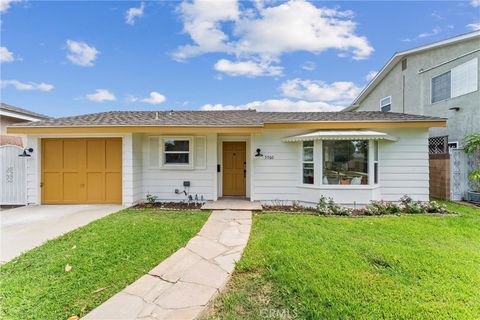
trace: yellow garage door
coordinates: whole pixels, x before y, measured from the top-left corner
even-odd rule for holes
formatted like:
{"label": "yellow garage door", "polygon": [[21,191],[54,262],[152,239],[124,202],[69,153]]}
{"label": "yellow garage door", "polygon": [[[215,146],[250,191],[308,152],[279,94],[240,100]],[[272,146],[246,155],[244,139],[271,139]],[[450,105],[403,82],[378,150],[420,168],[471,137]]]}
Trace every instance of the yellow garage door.
{"label": "yellow garage door", "polygon": [[42,203],[47,204],[122,204],[122,138],[87,138],[83,139],[71,138],[64,139],[42,139],[42,179],[41,183],[42,195]]}

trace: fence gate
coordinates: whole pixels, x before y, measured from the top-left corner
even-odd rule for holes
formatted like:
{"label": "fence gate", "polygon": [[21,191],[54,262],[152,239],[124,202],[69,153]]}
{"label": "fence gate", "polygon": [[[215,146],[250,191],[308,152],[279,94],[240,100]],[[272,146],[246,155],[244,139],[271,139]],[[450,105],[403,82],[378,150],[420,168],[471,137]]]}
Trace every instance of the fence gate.
{"label": "fence gate", "polygon": [[464,148],[457,148],[455,149],[450,149],[451,159],[451,200],[461,200],[466,198],[466,193],[470,187],[470,182],[468,176],[469,172],[474,169],[475,165],[474,156],[470,154],[465,153]]}
{"label": "fence gate", "polygon": [[0,205],[22,205],[26,204],[26,157],[18,157],[23,151],[22,147],[11,145],[0,145]]}

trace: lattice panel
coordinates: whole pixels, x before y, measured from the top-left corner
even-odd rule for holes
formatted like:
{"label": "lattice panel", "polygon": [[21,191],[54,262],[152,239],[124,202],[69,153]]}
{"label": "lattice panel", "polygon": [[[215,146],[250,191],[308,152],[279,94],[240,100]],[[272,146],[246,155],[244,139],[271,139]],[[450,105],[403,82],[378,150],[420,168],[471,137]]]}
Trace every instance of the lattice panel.
{"label": "lattice panel", "polygon": [[432,154],[448,154],[448,136],[441,136],[439,137],[430,137],[429,140],[429,153]]}

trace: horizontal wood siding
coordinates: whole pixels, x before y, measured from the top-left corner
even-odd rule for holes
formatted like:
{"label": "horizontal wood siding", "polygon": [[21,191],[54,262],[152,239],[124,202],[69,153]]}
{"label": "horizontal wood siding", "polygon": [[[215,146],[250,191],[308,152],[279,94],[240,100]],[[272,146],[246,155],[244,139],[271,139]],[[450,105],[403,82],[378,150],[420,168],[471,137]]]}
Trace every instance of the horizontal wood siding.
{"label": "horizontal wood siding", "polygon": [[330,196],[341,203],[347,205],[368,203],[368,201],[380,199],[398,201],[405,193],[415,199],[424,201],[428,200],[429,188],[428,145],[428,130],[423,128],[409,128],[405,129],[385,129],[379,130],[398,138],[397,142],[379,141],[379,188],[361,190],[335,189],[322,189],[320,185],[312,188],[297,187],[301,184],[301,143],[283,143],[282,139],[291,136],[312,131],[290,130],[265,130],[264,133],[252,135],[252,149],[260,148],[264,156],[273,155],[275,159],[269,160],[255,158],[253,166],[254,173],[253,188],[253,199],[266,202],[276,200],[289,201],[296,200],[312,204],[316,203],[320,195]]}
{"label": "horizontal wood siding", "polygon": [[379,145],[379,182],[381,186],[381,195],[382,199],[392,201],[398,201],[403,195],[407,194],[416,200],[427,201],[429,198],[429,170],[428,147],[428,129],[419,128],[417,129],[397,129],[381,130],[399,139],[395,142],[390,142],[382,141]]}
{"label": "horizontal wood siding", "polygon": [[145,200],[148,193],[157,196],[160,201],[183,201],[188,200],[184,193],[175,194],[175,189],[184,190],[183,181],[190,181],[189,193],[194,197],[198,195],[199,199],[202,195],[205,199],[210,200],[214,198],[216,184],[215,180],[217,176],[216,172],[217,134],[211,134],[201,135],[206,137],[206,164],[205,168],[186,169],[154,168],[150,167],[148,162],[149,158],[149,134],[144,134],[142,138],[142,155],[143,163],[142,170],[142,193],[141,198]]}

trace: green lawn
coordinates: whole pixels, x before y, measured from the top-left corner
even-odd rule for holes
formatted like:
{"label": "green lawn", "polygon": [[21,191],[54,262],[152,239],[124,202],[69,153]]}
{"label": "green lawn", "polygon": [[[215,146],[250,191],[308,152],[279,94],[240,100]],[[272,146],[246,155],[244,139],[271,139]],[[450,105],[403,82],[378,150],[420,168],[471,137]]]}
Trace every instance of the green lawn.
{"label": "green lawn", "polygon": [[278,214],[262,214],[255,216],[251,237],[246,250],[225,292],[218,297],[207,318],[234,319],[290,318],[307,319],[480,319],[480,209],[448,203],[449,210],[460,212],[459,216],[404,215],[399,217],[344,218]]}
{"label": "green lawn", "polygon": [[[82,316],[137,279],[181,247],[198,232],[208,217],[208,213],[195,211],[189,212],[170,212],[151,210],[138,210],[126,209],[96,221],[62,236],[26,253],[1,267],[0,300],[0,319],[65,319],[73,315]],[[69,273],[64,270],[67,264],[73,267]]]}

